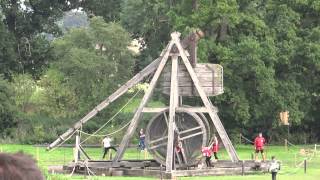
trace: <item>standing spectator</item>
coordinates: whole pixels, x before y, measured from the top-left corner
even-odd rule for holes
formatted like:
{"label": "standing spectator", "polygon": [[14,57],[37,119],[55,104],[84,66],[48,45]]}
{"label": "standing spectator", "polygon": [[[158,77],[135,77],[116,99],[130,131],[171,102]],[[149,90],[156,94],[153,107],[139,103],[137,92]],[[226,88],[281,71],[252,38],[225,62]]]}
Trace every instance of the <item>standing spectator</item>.
{"label": "standing spectator", "polygon": [[180,158],[182,162],[180,163],[186,164],[186,161],[184,157],[184,151],[183,153],[184,150],[182,145],[182,141],[180,140],[179,140],[176,145],[175,147],[175,151],[176,151],[178,157],[176,158]]}
{"label": "standing spectator", "polygon": [[275,159],[275,156],[272,156],[271,164],[270,164],[269,168],[269,172],[271,172],[272,176],[272,180],[276,180],[276,177],[277,173],[280,169],[280,162]]}
{"label": "standing spectator", "polygon": [[262,155],[263,161],[267,160],[266,159],[264,152],[265,138],[263,137],[261,131],[257,137],[256,137],[254,141],[255,151],[255,159],[257,162],[258,158],[258,153],[260,152]]}
{"label": "standing spectator", "polygon": [[104,153],[102,159],[104,159],[106,154],[108,153],[109,149],[114,149],[112,150],[117,151],[117,149],[115,147],[111,146],[111,142],[112,140],[109,136],[105,136],[105,137],[102,141],[102,142],[104,149]]}
{"label": "standing spectator", "polygon": [[201,149],[203,155],[206,159],[205,160],[207,167],[212,167],[211,161],[212,149],[211,147],[202,147],[202,151]]}
{"label": "standing spectator", "polygon": [[140,150],[144,150],[145,148],[145,135],[143,129],[141,129],[139,133],[139,146]]}
{"label": "standing spectator", "polygon": [[217,160],[218,160],[217,154],[219,149],[219,146],[218,139],[214,133],[214,139],[212,147],[212,151],[214,155],[216,161]]}

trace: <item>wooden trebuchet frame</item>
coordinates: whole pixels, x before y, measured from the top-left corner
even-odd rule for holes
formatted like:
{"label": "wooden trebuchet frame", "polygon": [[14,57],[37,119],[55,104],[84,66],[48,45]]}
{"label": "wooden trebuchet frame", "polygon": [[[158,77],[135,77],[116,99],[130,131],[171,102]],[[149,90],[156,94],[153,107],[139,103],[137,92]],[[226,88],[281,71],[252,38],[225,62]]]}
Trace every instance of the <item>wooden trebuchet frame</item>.
{"label": "wooden trebuchet frame", "polygon": [[[128,129],[121,142],[118,150],[113,160],[112,165],[116,167],[118,166],[122,158],[130,140],[132,137],[140,121],[142,113],[148,110],[146,106],[156,87],[156,85],[169,59],[171,60],[170,95],[170,102],[169,107],[154,109],[148,109],[155,111],[168,109],[169,113],[167,124],[168,129],[166,155],[166,172],[171,173],[174,168],[174,151],[175,131],[178,131],[175,122],[176,111],[177,112],[182,109],[191,111],[192,112],[204,112],[209,114],[210,118],[220,137],[224,146],[225,147],[232,162],[238,162],[239,158],[222,124],[217,114],[217,109],[212,104],[200,83],[199,79],[193,68],[196,64],[196,58],[195,54],[190,55],[186,50],[188,46],[180,42],[180,33],[176,32],[171,34],[171,40],[161,54],[159,58],[154,61],[131,79],[124,85],[97,106],[71,128],[63,134],[55,141],[49,145],[48,150],[56,146],[75,133],[82,125],[88,121],[103,109],[122,95],[132,87],[154,72],[151,82],[142,99],[130,122]],[[179,62],[180,60],[187,70],[188,75],[190,76],[193,84],[205,107],[182,107],[182,103],[179,100],[179,79],[178,75],[179,69]],[[191,62],[195,64],[191,64],[188,56],[195,59]],[[190,38],[192,39],[197,41],[197,38]]]}
{"label": "wooden trebuchet frame", "polygon": [[[113,161],[116,165],[122,158],[129,141],[132,137],[134,132],[138,125],[141,114],[153,92],[156,84],[165,65],[168,60],[170,54],[171,58],[171,75],[170,98],[169,113],[168,128],[168,132],[166,164],[166,171],[170,173],[173,169],[173,158],[174,132],[175,122],[174,122],[176,110],[179,108],[178,96],[179,98],[177,71],[178,73],[178,62],[179,56],[181,57],[183,62],[186,67],[191,78],[204,104],[205,108],[209,114],[213,123],[216,128],[219,135],[229,155],[230,159],[234,162],[238,162],[239,158],[224,128],[218,116],[215,108],[210,101],[206,95],[199,82],[199,80],[194,71],[187,57],[186,53],[181,44],[179,39],[180,33],[171,33],[172,40],[169,43],[169,44],[154,75],[149,87],[142,100],[138,108],[135,113],[130,125],[120,145],[120,147]],[[179,50],[172,52],[173,46]]]}

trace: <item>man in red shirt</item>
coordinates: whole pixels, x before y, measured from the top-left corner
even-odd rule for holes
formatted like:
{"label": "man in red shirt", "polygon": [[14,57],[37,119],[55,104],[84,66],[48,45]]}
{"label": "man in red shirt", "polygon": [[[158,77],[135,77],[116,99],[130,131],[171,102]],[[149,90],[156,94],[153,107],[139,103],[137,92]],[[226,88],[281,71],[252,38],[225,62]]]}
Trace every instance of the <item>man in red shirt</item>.
{"label": "man in red shirt", "polygon": [[257,137],[256,137],[254,141],[255,151],[255,159],[257,162],[258,158],[258,153],[261,152],[263,160],[264,161],[266,160],[265,153],[264,155],[264,150],[265,138],[263,137],[261,131]]}

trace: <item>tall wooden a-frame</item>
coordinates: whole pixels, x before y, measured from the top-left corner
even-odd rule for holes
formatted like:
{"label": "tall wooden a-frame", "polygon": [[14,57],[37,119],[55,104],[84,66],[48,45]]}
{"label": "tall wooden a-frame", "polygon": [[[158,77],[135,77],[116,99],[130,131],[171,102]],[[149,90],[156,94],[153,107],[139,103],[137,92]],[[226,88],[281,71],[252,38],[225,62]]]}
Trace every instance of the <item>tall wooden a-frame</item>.
{"label": "tall wooden a-frame", "polygon": [[[191,78],[194,86],[203,103],[202,112],[208,113],[221,139],[223,144],[227,151],[229,156],[233,162],[239,161],[238,156],[222,124],[217,114],[216,108],[212,104],[208,98],[188,58],[188,53],[182,46],[180,39],[180,33],[175,32],[171,34],[171,40],[161,55],[158,59],[159,63],[148,88],[138,108],[135,113],[127,130],[127,132],[123,138],[117,153],[113,161],[114,164],[116,164],[121,160],[130,140],[135,132],[144,109],[154,90],[162,72],[167,62],[171,60],[171,72],[170,95],[169,115],[168,128],[167,145],[166,168],[166,172],[170,173],[173,169],[174,134],[176,110],[179,108],[179,91],[178,82],[179,84],[178,71],[179,65],[178,61],[182,61],[182,64],[186,67],[187,71]],[[194,109],[195,113],[198,110]]]}

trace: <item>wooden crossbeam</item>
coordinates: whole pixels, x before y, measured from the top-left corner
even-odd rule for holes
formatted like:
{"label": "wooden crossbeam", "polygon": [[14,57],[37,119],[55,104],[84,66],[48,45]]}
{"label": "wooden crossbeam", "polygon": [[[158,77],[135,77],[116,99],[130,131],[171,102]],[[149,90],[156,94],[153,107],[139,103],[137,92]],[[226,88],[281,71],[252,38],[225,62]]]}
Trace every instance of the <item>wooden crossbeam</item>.
{"label": "wooden crossbeam", "polygon": [[[155,149],[159,147],[166,146],[167,144],[167,142],[166,142],[153,146],[149,147],[149,150]],[[171,156],[172,156],[172,155],[171,154]]]}
{"label": "wooden crossbeam", "polygon": [[180,141],[181,140],[189,139],[189,138],[203,134],[202,130],[201,132],[200,132],[193,134],[183,137],[180,137]]}
{"label": "wooden crossbeam", "polygon": [[[205,107],[177,107],[176,110],[176,112],[196,112],[207,113],[208,111],[209,110]],[[147,113],[157,113],[166,111],[170,108],[169,107],[165,107],[153,108],[145,107],[142,112]]]}
{"label": "wooden crossbeam", "polygon": [[149,144],[153,144],[161,141],[167,139],[167,136],[163,136],[165,137],[162,137],[158,139],[150,141]]}
{"label": "wooden crossbeam", "polygon": [[182,131],[179,132],[180,136],[181,135],[185,133],[189,132],[200,129],[201,131],[202,129],[202,127],[201,126],[197,126],[197,127],[189,129]]}

